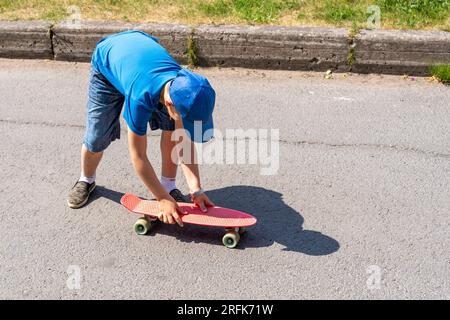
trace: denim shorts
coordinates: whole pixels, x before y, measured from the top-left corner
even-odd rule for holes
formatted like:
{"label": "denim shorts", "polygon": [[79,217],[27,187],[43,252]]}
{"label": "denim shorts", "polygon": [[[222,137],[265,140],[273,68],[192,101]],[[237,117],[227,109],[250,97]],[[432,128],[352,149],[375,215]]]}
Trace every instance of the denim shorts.
{"label": "denim shorts", "polygon": [[[87,113],[86,130],[83,143],[90,152],[100,152],[106,149],[113,140],[120,139],[120,116],[124,102],[124,96],[98,71],[93,66],[90,73],[87,108]],[[165,106],[159,102],[158,109],[153,112],[149,123],[151,130],[155,130],[160,129],[166,131],[171,131],[175,130],[175,123],[170,117]]]}

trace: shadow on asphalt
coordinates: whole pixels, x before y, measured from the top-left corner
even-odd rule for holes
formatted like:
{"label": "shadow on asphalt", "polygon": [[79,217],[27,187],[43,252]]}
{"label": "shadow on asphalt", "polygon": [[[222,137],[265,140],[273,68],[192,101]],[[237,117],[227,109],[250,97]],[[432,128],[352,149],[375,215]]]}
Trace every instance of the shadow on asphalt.
{"label": "shadow on asphalt", "polygon": [[105,198],[117,203],[120,204],[120,200],[124,193],[115,191],[107,188],[106,187],[97,185],[95,189],[92,193],[88,201],[87,205],[88,205],[96,200],[100,198]]}
{"label": "shadow on asphalt", "polygon": [[[268,247],[276,243],[284,245],[283,251],[291,251],[313,256],[329,255],[337,251],[340,246],[336,240],[317,231],[303,229],[304,220],[300,213],[284,203],[281,193],[263,188],[250,186],[233,186],[207,191],[208,196],[219,206],[231,208],[252,214],[258,219],[257,225],[250,228],[247,233],[241,239],[238,249]],[[213,228],[209,229],[191,225],[180,228],[169,225],[159,224],[150,235],[157,233],[175,237],[179,240],[185,242],[209,243],[215,245],[221,245],[221,238],[224,230]],[[97,186],[91,197],[90,202],[103,197],[120,204],[120,199],[123,193],[108,189],[102,186]]]}

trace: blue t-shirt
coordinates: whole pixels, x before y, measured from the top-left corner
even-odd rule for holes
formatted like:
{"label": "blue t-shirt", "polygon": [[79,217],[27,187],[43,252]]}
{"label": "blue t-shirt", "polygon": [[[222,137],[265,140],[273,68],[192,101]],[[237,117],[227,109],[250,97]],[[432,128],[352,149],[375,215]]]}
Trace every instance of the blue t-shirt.
{"label": "blue t-shirt", "polygon": [[101,40],[98,44],[93,54],[92,61],[93,66],[104,75],[113,86],[125,96],[123,116],[129,127],[133,132],[139,135],[146,134],[147,126],[153,112],[158,106],[161,91],[166,83],[175,78],[181,67],[159,43],[157,39],[143,32],[133,30],[111,35]]}

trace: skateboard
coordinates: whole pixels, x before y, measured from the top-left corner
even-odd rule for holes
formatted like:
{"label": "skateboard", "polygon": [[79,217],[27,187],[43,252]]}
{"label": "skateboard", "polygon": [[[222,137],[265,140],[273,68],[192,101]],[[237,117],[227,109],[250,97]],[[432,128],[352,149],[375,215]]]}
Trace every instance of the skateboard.
{"label": "skateboard", "polygon": [[[191,224],[200,226],[224,228],[226,232],[222,239],[223,244],[228,248],[234,248],[239,244],[240,237],[246,230],[245,228],[255,225],[258,220],[253,216],[243,212],[231,209],[219,207],[209,207],[206,213],[201,211],[195,204],[189,203],[178,203],[181,210],[187,212],[187,214],[179,216],[184,224]],[[121,204],[130,211],[144,216],[136,221],[134,225],[135,232],[139,235],[146,235],[158,221],[158,215],[160,211],[158,202],[153,200],[145,200],[131,194],[125,194],[121,199]]]}

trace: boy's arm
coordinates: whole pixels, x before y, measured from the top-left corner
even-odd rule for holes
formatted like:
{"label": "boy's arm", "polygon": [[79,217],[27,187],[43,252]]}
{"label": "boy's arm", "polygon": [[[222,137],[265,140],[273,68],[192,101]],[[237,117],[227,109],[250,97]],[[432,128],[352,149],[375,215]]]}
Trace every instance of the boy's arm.
{"label": "boy's arm", "polygon": [[132,162],[136,172],[145,185],[155,197],[160,204],[161,213],[160,220],[167,223],[172,223],[176,222],[180,225],[183,225],[178,214],[180,210],[173,198],[168,194],[161,184],[152,166],[147,157],[147,135],[140,136],[136,134],[130,129],[128,129],[128,134],[129,150]]}
{"label": "boy's arm", "polygon": [[[195,145],[191,142],[190,144],[191,150],[190,154],[192,158],[190,159],[183,159],[181,162],[181,166],[187,182],[190,190],[191,194],[196,192],[202,190],[200,181],[200,177],[198,164],[196,160]],[[201,195],[196,196],[193,200],[203,211],[207,211],[207,206],[214,206],[214,203],[203,193],[199,194]]]}
{"label": "boy's arm", "polygon": [[[194,143],[190,142],[186,144],[192,149],[186,154],[182,153],[181,166],[187,182],[191,193],[195,192],[201,189],[200,177],[198,165],[196,159],[196,151]],[[188,158],[188,153],[192,158]]]}

